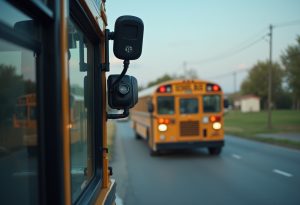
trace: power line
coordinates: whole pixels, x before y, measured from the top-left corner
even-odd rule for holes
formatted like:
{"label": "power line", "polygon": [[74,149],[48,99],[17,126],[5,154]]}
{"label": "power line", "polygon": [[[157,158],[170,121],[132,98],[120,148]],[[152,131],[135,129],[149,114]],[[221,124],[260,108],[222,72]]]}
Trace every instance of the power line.
{"label": "power line", "polygon": [[291,26],[298,25],[300,24],[300,19],[298,20],[291,21],[275,24],[274,23],[273,28],[279,28]]}
{"label": "power line", "polygon": [[197,64],[202,64],[212,62],[212,61],[215,62],[215,61],[230,57],[239,53],[240,53],[245,50],[249,48],[263,40],[269,34],[264,34],[264,35],[259,37],[259,38],[254,41],[242,47],[236,48],[235,50],[231,50],[231,52],[228,52],[228,51],[212,57],[198,61],[197,60]]}
{"label": "power line", "polygon": [[[269,33],[262,36],[260,35],[263,33],[265,33],[268,28],[266,27],[265,27],[252,37],[247,40],[244,41],[240,44],[232,49],[230,49],[227,51],[219,54],[212,57],[207,58],[196,62],[191,64],[203,64],[211,62],[215,62],[215,61],[230,57],[239,53],[251,47],[256,44],[262,40],[265,40],[265,37],[269,36]],[[273,28],[281,28],[290,26],[299,25],[300,23],[300,19],[297,19],[299,20],[295,20],[286,22],[279,23],[274,25]],[[250,41],[252,42],[248,43],[249,41],[258,36],[258,35],[262,37],[260,37],[255,39],[255,41]]]}
{"label": "power line", "polygon": [[221,74],[208,77],[205,78],[207,79],[211,79],[214,78],[212,79],[221,78],[228,76],[242,72],[245,72],[251,70],[251,68],[245,68],[247,69],[242,69],[241,71],[241,69],[228,72]]}

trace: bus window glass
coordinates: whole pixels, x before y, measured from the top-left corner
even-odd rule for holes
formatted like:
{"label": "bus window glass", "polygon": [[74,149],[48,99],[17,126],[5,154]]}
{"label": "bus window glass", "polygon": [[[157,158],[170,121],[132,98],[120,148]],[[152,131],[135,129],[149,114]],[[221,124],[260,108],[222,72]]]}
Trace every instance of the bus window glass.
{"label": "bus window glass", "polygon": [[220,112],[221,110],[221,97],[218,95],[205,95],[207,96],[203,96],[203,112]]}
{"label": "bus window glass", "polygon": [[88,166],[91,166],[91,147],[92,147],[90,138],[91,134],[88,124],[88,99],[84,99],[91,95],[88,93],[84,93],[88,91],[92,93],[91,89],[85,89],[86,84],[85,79],[88,74],[88,68],[92,66],[87,63],[92,61],[88,59],[91,54],[88,53],[93,49],[86,49],[91,45],[87,39],[84,36],[80,29],[71,21],[69,21],[68,30],[69,28],[69,38],[74,41],[69,46],[69,99],[70,105],[69,109],[70,119],[70,127],[71,159],[71,182],[72,200],[74,203],[93,176],[92,169],[88,169]]}
{"label": "bus window glass", "polygon": [[158,97],[157,98],[157,104],[158,114],[173,114],[175,113],[174,106],[174,97],[172,96],[160,96]]}
{"label": "bus window glass", "polygon": [[38,168],[37,151],[38,139],[36,118],[31,120],[29,111],[31,106],[36,106],[36,102],[30,102],[29,98],[36,95],[36,56],[34,52],[0,38],[0,105],[0,162],[1,172],[0,179],[1,183],[0,188],[0,194],[1,204],[38,204]]}
{"label": "bus window glass", "polygon": [[29,110],[30,115],[31,116],[29,116],[31,120],[36,120],[36,107],[34,106],[30,106],[29,108],[30,112]]}
{"label": "bus window glass", "polygon": [[26,105],[22,105],[18,104],[17,105],[15,112],[15,118],[19,120],[26,120],[28,116],[27,111],[28,110]]}
{"label": "bus window glass", "polygon": [[14,28],[15,24],[18,22],[23,21],[30,20],[30,17],[27,16],[23,13],[19,11],[11,5],[4,1],[0,1],[0,6],[1,10],[0,15],[0,21],[4,23],[8,26],[12,28]]}
{"label": "bus window glass", "polygon": [[198,99],[196,98],[184,98],[180,99],[180,113],[183,114],[197,114],[198,112]]}

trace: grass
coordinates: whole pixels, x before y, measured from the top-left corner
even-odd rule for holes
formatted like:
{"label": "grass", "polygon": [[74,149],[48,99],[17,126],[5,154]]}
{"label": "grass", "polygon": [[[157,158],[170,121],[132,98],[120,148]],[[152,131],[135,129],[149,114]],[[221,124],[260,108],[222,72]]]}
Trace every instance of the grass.
{"label": "grass", "polygon": [[225,133],[235,135],[241,137],[260,141],[280,145],[300,149],[300,143],[292,141],[285,139],[263,138],[255,136],[258,134],[265,133],[300,133],[300,111],[290,110],[276,110],[272,112],[272,129],[268,129],[268,112],[264,111],[256,113],[243,113],[236,111],[231,111],[225,115]]}

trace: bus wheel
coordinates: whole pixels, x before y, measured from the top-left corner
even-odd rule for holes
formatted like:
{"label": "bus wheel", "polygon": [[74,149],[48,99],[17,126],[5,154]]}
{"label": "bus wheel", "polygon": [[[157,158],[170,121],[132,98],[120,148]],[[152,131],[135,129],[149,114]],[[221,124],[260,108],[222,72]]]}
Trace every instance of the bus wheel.
{"label": "bus wheel", "polygon": [[221,153],[222,149],[221,147],[210,147],[208,148],[210,155],[219,155]]}
{"label": "bus wheel", "polygon": [[159,152],[157,151],[153,151],[155,150],[150,149],[150,156],[158,156],[159,154]]}

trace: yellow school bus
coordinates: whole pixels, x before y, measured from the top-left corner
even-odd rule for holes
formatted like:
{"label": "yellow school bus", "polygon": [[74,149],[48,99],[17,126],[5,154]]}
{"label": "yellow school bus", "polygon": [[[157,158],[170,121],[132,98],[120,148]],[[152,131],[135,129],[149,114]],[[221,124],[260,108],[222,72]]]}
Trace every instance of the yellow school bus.
{"label": "yellow school bus", "polygon": [[27,146],[27,150],[30,154],[35,152],[36,147],[37,143],[36,128],[36,95],[34,92],[33,94],[29,94],[18,97],[17,99],[15,111],[13,118],[13,127],[16,128],[22,129],[23,137],[22,136],[23,146]]}
{"label": "yellow school bus", "polygon": [[[27,147],[28,154],[32,154],[36,153],[37,145],[37,139],[36,130],[37,126],[36,111],[36,93],[24,95],[17,98],[16,109],[13,118],[13,127],[21,129],[23,134],[23,146]],[[84,104],[84,97],[78,95],[70,94],[70,122],[69,126],[70,130],[70,137],[71,146],[74,150],[79,147],[81,144],[86,142],[86,136],[82,133],[85,133],[87,129],[86,119]]]}
{"label": "yellow school bus", "polygon": [[[24,204],[66,205],[75,204],[115,204],[116,192],[116,181],[111,177],[112,172],[108,159],[107,130],[107,119],[114,118],[127,117],[130,109],[136,104],[137,84],[135,77],[125,75],[129,65],[129,61],[137,59],[142,53],[143,21],[135,16],[120,16],[111,27],[113,31],[108,30],[107,14],[105,0],[33,0],[27,1],[9,0],[0,2],[0,160],[1,173],[0,204],[5,205]],[[120,75],[106,75],[110,71],[109,64],[109,40],[114,42],[113,50],[116,57],[124,61],[124,69]],[[124,109],[123,114],[113,114],[107,113],[107,100],[113,108]],[[27,151],[30,146],[36,147],[36,151],[30,155]],[[106,90],[110,90],[109,96]]]}
{"label": "yellow school bus", "polygon": [[203,147],[207,147],[210,154],[215,155],[220,154],[224,145],[223,114],[224,110],[223,105],[223,93],[221,87],[217,84],[210,82],[199,80],[173,80],[146,89],[139,92],[139,100],[137,105],[131,112],[132,126],[136,134],[136,138],[142,138],[147,140],[150,150],[150,154],[156,154],[163,150],[172,149],[187,149]]}
{"label": "yellow school bus", "polygon": [[15,113],[13,117],[13,126],[16,128],[36,128],[36,95],[34,94],[29,94],[27,95],[21,96],[17,98],[16,107]]}

